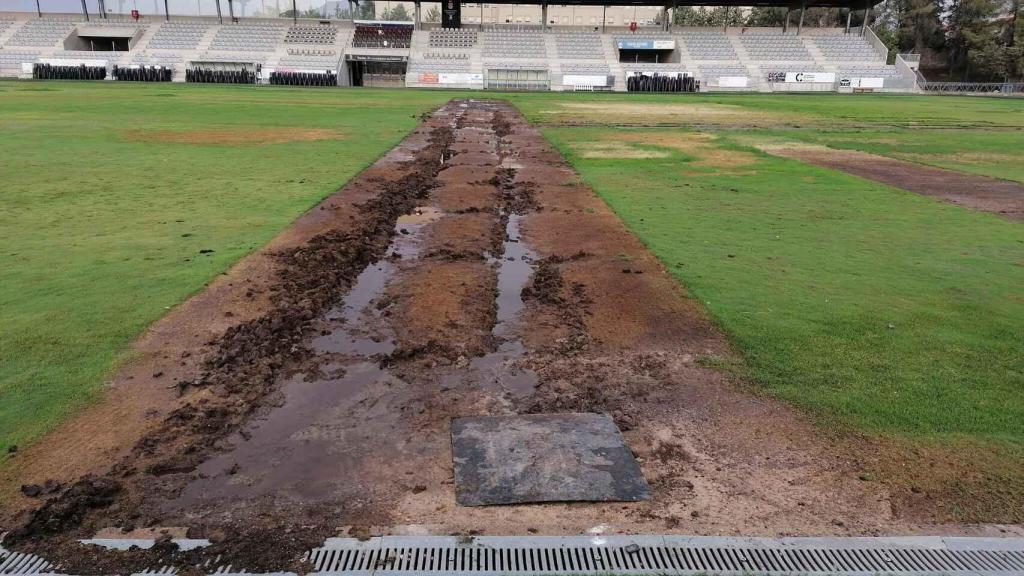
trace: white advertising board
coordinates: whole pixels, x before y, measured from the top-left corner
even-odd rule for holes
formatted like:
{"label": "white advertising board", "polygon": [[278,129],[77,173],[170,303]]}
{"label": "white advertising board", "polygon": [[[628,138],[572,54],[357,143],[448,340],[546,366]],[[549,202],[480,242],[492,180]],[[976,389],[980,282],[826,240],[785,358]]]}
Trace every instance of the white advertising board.
{"label": "white advertising board", "polygon": [[718,84],[719,87],[730,87],[743,88],[748,87],[749,81],[749,77],[745,76],[723,76],[719,77]]}
{"label": "white advertising board", "polygon": [[608,76],[604,75],[563,75],[562,84],[566,86],[608,86]]}
{"label": "white advertising board", "polygon": [[483,84],[483,74],[457,73],[438,73],[438,84]]}
{"label": "white advertising board", "polygon": [[851,88],[884,88],[884,78],[880,77],[865,77],[863,78],[851,78]]}
{"label": "white advertising board", "polygon": [[836,73],[820,72],[811,73],[809,72],[787,72],[785,78],[785,82],[820,83],[832,83],[836,81]]}

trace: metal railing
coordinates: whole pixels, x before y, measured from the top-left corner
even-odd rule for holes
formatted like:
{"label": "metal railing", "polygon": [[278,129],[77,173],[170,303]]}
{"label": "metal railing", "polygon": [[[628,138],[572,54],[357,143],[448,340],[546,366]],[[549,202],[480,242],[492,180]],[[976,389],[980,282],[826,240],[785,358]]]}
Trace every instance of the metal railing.
{"label": "metal railing", "polygon": [[1024,82],[945,82],[925,81],[918,84],[921,91],[928,93],[951,94],[984,94],[995,95],[1024,96]]}

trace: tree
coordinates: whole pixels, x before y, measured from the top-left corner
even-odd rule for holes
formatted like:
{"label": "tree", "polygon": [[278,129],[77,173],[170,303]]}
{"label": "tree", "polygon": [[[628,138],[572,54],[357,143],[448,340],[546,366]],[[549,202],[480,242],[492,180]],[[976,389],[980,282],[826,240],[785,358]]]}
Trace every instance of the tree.
{"label": "tree", "polygon": [[376,20],[376,15],[375,4],[373,0],[368,0],[365,2],[358,5],[358,18],[362,20]]}
{"label": "tree", "polygon": [[786,14],[786,9],[775,7],[756,7],[752,7],[745,21],[745,26],[758,27],[774,27],[783,26]]}
{"label": "tree", "polygon": [[440,12],[436,6],[432,6],[426,13],[424,21],[429,23],[433,23],[440,22]]}
{"label": "tree", "polygon": [[410,21],[413,19],[403,4],[399,3],[392,8],[385,8],[382,14],[382,19],[392,21]]}

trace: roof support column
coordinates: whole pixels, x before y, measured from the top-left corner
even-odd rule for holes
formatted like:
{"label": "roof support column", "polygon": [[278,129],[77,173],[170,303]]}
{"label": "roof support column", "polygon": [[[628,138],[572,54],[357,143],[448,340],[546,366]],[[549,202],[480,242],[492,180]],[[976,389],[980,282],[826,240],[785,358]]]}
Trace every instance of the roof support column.
{"label": "roof support column", "polygon": [[666,31],[670,30],[669,29],[668,12],[668,5],[662,7],[662,13],[661,11],[662,21],[662,29]]}
{"label": "roof support column", "polygon": [[548,5],[545,1],[541,6],[542,10],[542,29],[546,30],[548,27]]}
{"label": "roof support column", "polygon": [[217,12],[218,19],[220,24],[223,24],[223,21],[221,9],[220,0],[215,0],[215,1]]}
{"label": "roof support column", "polygon": [[606,11],[607,7],[606,5],[602,5],[602,27],[601,29],[602,33],[605,33],[606,21]]}
{"label": "roof support column", "polygon": [[229,8],[229,13],[230,21],[235,24],[235,18],[233,10],[233,1],[231,0],[227,0],[227,1]]}
{"label": "roof support column", "polygon": [[805,12],[806,8],[806,0],[802,0],[798,25],[797,33],[798,37],[801,34],[804,21]]}
{"label": "roof support column", "polygon": [[86,2],[86,0],[82,0],[81,2],[83,15],[86,21],[89,21],[89,17],[88,10]]}
{"label": "roof support column", "polygon": [[421,21],[421,2],[417,1],[414,4],[414,29],[418,30],[422,28]]}
{"label": "roof support column", "polygon": [[852,14],[852,10],[848,9],[845,28],[845,34],[849,34],[850,32]]}
{"label": "roof support column", "polygon": [[860,34],[863,37],[866,33],[866,29],[869,23],[871,10],[871,0],[865,0],[864,19],[861,29]]}
{"label": "roof support column", "polygon": [[103,0],[98,0],[98,8],[101,18],[106,19],[107,17],[105,5],[105,1]]}
{"label": "roof support column", "polygon": [[[296,0],[292,0],[293,21],[294,22],[292,23],[297,25],[297,13],[298,15],[296,4]],[[229,0],[229,5],[230,3],[231,0]]]}
{"label": "roof support column", "polygon": [[789,24],[790,22],[791,8],[787,6],[786,11],[785,18],[783,26],[783,32],[784,34],[788,33]]}

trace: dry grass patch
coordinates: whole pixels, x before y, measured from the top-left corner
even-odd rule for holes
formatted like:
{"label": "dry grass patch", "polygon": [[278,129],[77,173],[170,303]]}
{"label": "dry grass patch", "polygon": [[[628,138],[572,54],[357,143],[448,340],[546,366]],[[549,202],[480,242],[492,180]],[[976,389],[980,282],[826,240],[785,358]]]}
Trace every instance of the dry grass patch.
{"label": "dry grass patch", "polygon": [[127,141],[137,142],[235,146],[277,144],[304,141],[312,141],[341,139],[342,135],[335,130],[320,128],[295,128],[291,127],[263,128],[222,127],[180,131],[176,130],[150,130],[138,129],[126,130],[122,134]]}
{"label": "dry grass patch", "polygon": [[546,121],[561,123],[660,125],[668,124],[679,125],[765,126],[774,126],[800,120],[800,116],[787,113],[752,109],[740,106],[711,104],[694,104],[680,103],[668,104],[613,102],[567,102],[557,104],[557,108],[539,111]]}
{"label": "dry grass patch", "polygon": [[582,158],[629,159],[665,158],[671,156],[667,151],[648,150],[629,145],[620,141],[598,141],[594,142],[584,142],[574,145],[575,150]]}
{"label": "dry grass patch", "polygon": [[711,134],[695,132],[664,132],[646,133],[628,132],[622,134],[622,139],[628,142],[635,142],[673,149],[698,158],[692,165],[722,168],[728,168],[753,164],[758,159],[755,155],[747,152],[722,148],[714,143],[718,138]]}

